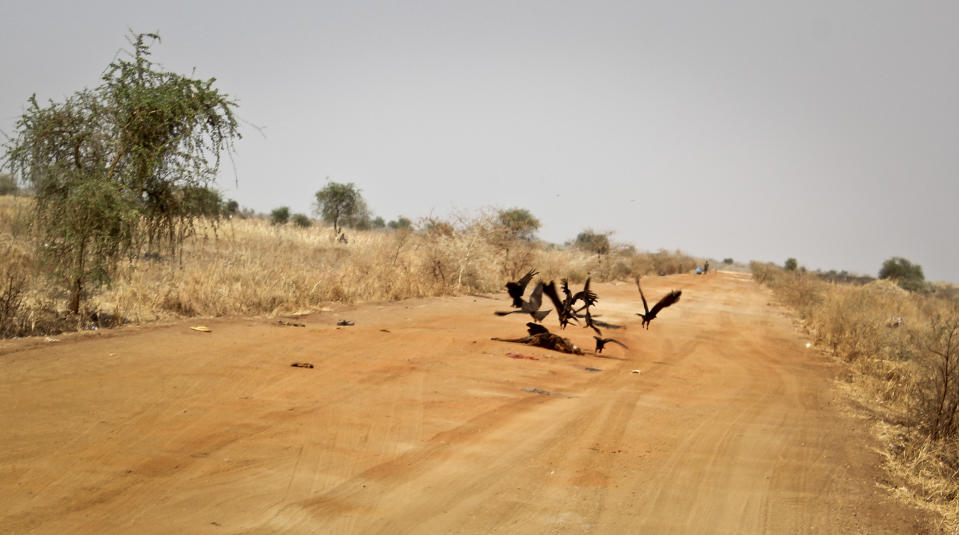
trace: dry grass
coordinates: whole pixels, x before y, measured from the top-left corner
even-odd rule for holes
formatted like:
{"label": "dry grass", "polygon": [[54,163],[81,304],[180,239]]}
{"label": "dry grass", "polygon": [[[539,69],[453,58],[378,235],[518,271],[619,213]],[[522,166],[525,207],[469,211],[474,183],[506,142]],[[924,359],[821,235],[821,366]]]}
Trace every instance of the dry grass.
{"label": "dry grass", "polygon": [[847,366],[845,392],[874,422],[881,441],[885,467],[892,480],[886,487],[900,498],[938,514],[942,520],[939,528],[942,532],[959,533],[959,436],[942,434],[937,423],[942,419],[943,394],[945,386],[954,389],[959,369],[948,368],[953,377],[943,385],[943,357],[930,349],[942,352],[943,317],[956,321],[959,310],[952,299],[906,292],[891,282],[880,280],[860,286],[828,283],[812,274],[786,272],[774,265],[753,263],[755,278],[770,286],[780,301],[797,312],[803,325],[821,347],[842,361]]}
{"label": "dry grass", "polygon": [[8,332],[8,336],[45,334],[92,326],[91,314],[138,323],[188,316],[277,315],[318,310],[333,302],[348,303],[394,300],[416,297],[494,292],[502,290],[505,280],[514,279],[531,267],[537,268],[544,279],[568,277],[575,284],[592,275],[594,280],[629,279],[638,274],[690,271],[700,261],[680,252],[642,253],[629,246],[614,247],[611,253],[597,256],[572,248],[505,238],[494,217],[484,215],[447,222],[432,221],[423,231],[349,231],[349,244],[334,242],[330,229],[319,224],[308,228],[272,225],[261,219],[238,219],[221,223],[216,227],[199,224],[196,236],[187,240],[180,258],[137,258],[122,264],[112,284],[89,298],[80,317],[71,317],[64,312],[66,295],[45,281],[34,265],[28,227],[30,199],[0,196],[0,247],[5,246],[18,261],[4,266],[3,278],[8,271],[18,278],[14,285],[24,297],[13,316],[18,327]]}

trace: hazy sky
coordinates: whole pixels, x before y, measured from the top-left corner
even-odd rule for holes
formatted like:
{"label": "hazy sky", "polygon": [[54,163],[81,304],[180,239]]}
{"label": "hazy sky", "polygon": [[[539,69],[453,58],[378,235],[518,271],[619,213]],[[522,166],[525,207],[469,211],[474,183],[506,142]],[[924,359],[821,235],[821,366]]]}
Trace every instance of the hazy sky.
{"label": "hazy sky", "polygon": [[959,180],[959,1],[649,2],[480,1],[391,2],[262,2],[0,1],[0,129],[10,136],[30,94],[59,101],[82,87],[92,87],[126,41],[128,31],[161,33],[152,58],[170,71],[217,79],[217,87],[239,100],[238,116],[264,131],[245,126],[235,154],[236,178],[228,162],[219,184],[226,196],[262,213],[283,205],[305,214],[327,179],[358,184],[372,211],[386,220],[478,212],[482,208],[527,207],[543,224],[538,236],[561,244],[586,228],[614,232],[612,240],[631,243],[643,250],[678,249],[700,256],[781,262],[794,256],[805,266],[875,275],[884,259],[900,255],[922,265],[928,279],[959,281],[959,250],[956,239]]}

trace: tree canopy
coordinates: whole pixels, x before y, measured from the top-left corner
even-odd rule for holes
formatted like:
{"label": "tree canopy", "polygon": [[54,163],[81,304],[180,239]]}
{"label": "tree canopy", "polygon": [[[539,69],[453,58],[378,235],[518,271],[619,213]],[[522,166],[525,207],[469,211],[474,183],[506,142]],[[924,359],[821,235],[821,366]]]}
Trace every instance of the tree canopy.
{"label": "tree canopy", "polygon": [[578,234],[573,244],[578,248],[591,253],[602,254],[608,253],[610,249],[609,233],[598,233],[590,229],[586,229]]}
{"label": "tree canopy", "polygon": [[893,257],[884,261],[878,275],[880,279],[890,279],[894,281],[902,288],[911,291],[922,291],[926,289],[925,277],[921,266],[901,257]]}
{"label": "tree canopy", "polygon": [[506,231],[508,236],[527,240],[531,240],[535,237],[535,233],[541,226],[539,220],[531,214],[529,210],[521,208],[511,208],[498,211],[498,220],[500,224]]}
{"label": "tree canopy", "polygon": [[345,183],[330,182],[322,189],[316,192],[316,207],[315,212],[325,221],[333,225],[335,234],[339,234],[343,226],[353,227],[358,226],[368,226],[369,214],[366,204],[359,189],[352,183]]}
{"label": "tree canopy", "polygon": [[270,221],[272,225],[284,225],[288,223],[290,219],[290,208],[286,206],[282,206],[272,210],[270,214]]}
{"label": "tree canopy", "polygon": [[220,195],[209,187],[219,171],[221,151],[233,151],[233,140],[240,137],[233,112],[236,103],[213,86],[215,79],[201,80],[159,70],[150,59],[150,42],[159,41],[157,34],[136,34],[129,39],[134,50],[110,63],[98,87],[78,91],[61,102],[50,101],[43,107],[33,95],[26,110],[16,125],[16,135],[5,144],[7,163],[14,174],[35,191],[35,226],[39,253],[52,274],[71,287],[71,309],[75,314],[90,283],[97,285],[109,281],[121,256],[138,254],[142,247],[167,247],[172,255],[193,229],[197,217],[219,215]]}

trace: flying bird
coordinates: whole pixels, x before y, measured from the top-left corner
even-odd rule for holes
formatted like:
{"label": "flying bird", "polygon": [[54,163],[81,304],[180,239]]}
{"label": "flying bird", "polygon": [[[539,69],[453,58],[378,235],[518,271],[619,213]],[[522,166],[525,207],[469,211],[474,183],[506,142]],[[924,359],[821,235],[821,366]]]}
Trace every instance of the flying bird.
{"label": "flying bird", "polygon": [[595,352],[601,354],[607,343],[614,343],[619,345],[628,350],[628,346],[612,338],[602,338],[599,336],[593,336],[596,341],[596,347]]}
{"label": "flying bird", "polygon": [[535,322],[539,322],[547,316],[551,310],[540,310],[542,303],[542,297],[544,285],[541,280],[536,286],[530,295],[529,300],[525,301],[520,298],[519,301],[520,305],[518,310],[506,311],[495,311],[495,315],[502,316],[515,313],[529,313],[533,318]]}
{"label": "flying bird", "polygon": [[[585,304],[577,310],[577,312],[587,309],[598,301],[598,297],[596,293],[590,290],[590,277],[587,277],[583,290],[572,295],[571,305],[580,300]],[[563,282],[564,286],[564,290],[568,296],[569,292],[567,282],[564,278]]]}
{"label": "flying bird", "polygon": [[557,312],[561,328],[565,329],[570,319],[575,319],[575,314],[573,313],[571,303],[572,297],[569,293],[564,281],[564,290],[568,296],[564,299],[560,299],[554,281],[550,281],[549,283],[544,285],[543,291],[551,300]]}
{"label": "flying bird", "polygon": [[679,301],[681,295],[681,291],[677,290],[672,291],[661,299],[650,309],[641,288],[639,276],[636,281],[642,300],[644,306],[645,314],[641,313],[636,314],[643,318],[642,325],[648,330],[649,323],[656,318],[658,313],[664,308],[669,306]]}
{"label": "flying bird", "polygon": [[512,299],[512,306],[515,308],[521,308],[523,305],[522,297],[525,292],[526,288],[529,283],[538,272],[531,268],[522,278],[515,282],[511,281],[506,283],[506,287],[510,296]]}

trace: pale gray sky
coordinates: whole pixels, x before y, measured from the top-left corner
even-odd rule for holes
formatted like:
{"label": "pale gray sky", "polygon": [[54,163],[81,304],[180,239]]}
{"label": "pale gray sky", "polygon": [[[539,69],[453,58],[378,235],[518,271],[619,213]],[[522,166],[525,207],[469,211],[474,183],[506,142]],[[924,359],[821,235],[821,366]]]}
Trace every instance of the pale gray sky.
{"label": "pale gray sky", "polygon": [[959,248],[954,237],[959,217],[959,1],[565,2],[561,1],[291,2],[0,1],[0,129],[10,135],[29,95],[56,100],[98,83],[101,72],[126,43],[127,30],[161,33],[152,58],[172,71],[219,79],[216,86],[237,99],[241,118],[264,128],[265,136],[246,126],[235,156],[238,188],[228,167],[218,184],[227,196],[262,213],[283,205],[308,214],[315,192],[329,180],[357,183],[374,213],[385,218],[439,216],[491,207],[527,207],[543,224],[539,237],[561,244],[589,226],[645,250],[681,249],[693,255],[778,262],[794,256],[805,266],[875,275],[884,259],[901,255],[923,266],[928,279],[959,281]]}

